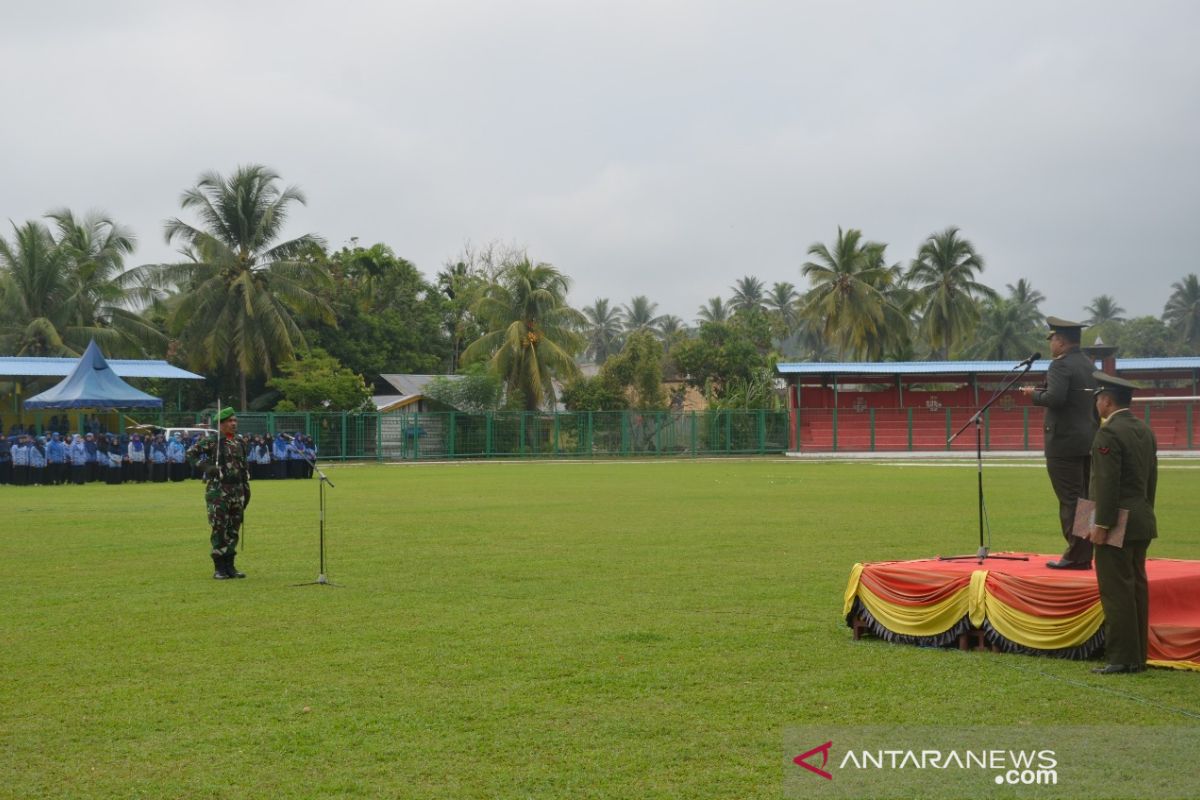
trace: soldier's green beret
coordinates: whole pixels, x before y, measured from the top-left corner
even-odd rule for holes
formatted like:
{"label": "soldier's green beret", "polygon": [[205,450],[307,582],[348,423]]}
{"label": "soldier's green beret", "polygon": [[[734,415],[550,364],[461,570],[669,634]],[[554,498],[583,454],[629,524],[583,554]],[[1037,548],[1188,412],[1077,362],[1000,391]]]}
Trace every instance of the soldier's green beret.
{"label": "soldier's green beret", "polygon": [[222,422],[228,418],[236,416],[235,410],[231,407],[226,407],[221,409],[217,416],[217,421]]}
{"label": "soldier's green beret", "polygon": [[1117,402],[1126,405],[1131,402],[1134,391],[1144,388],[1126,379],[1100,371],[1096,371],[1092,374],[1098,385],[1094,392],[1095,396],[1105,392],[1111,393]]}

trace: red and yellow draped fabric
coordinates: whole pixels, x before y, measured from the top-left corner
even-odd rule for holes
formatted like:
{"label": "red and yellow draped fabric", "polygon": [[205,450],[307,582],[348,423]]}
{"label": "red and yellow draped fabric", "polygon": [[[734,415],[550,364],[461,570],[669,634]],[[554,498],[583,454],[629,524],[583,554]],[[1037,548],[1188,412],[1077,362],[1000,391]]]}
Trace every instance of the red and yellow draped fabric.
{"label": "red and yellow draped fabric", "polygon": [[[949,638],[972,628],[985,630],[989,640],[1009,650],[1079,658],[1091,656],[1103,646],[1103,617],[1094,571],[1051,571],[1044,564],[1053,556],[1029,555],[1027,560],[990,559],[981,564],[975,558],[952,561],[928,560],[855,564],[846,590],[843,613],[849,621],[856,610],[887,638],[916,643],[946,644]],[[1200,670],[1200,562],[1149,558],[1147,565],[1150,588],[1149,662],[1155,665]]]}

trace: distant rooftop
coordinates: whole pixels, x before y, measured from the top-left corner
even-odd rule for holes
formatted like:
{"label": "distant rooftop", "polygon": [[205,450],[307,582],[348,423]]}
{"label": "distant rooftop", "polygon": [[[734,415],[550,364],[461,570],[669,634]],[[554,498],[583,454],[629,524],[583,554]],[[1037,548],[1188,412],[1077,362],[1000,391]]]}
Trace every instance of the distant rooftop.
{"label": "distant rooftop", "polygon": [[[780,375],[836,375],[840,376],[871,375],[913,375],[918,376],[983,374],[1002,375],[1012,371],[1018,360],[1010,361],[941,361],[919,362],[801,362],[779,363],[776,368]],[[1118,372],[1171,371],[1200,370],[1200,357],[1173,357],[1169,358],[1116,358],[1116,368]],[[1033,363],[1030,373],[1044,373],[1048,370],[1049,359],[1039,359]]]}

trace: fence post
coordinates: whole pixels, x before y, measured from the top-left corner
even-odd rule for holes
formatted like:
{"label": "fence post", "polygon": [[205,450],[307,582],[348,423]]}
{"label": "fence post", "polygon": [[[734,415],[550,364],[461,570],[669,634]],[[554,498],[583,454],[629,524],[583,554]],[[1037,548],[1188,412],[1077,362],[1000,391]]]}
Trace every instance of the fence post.
{"label": "fence post", "polygon": [[838,409],[835,404],[832,417],[832,451],[836,452],[838,449]]}
{"label": "fence post", "polygon": [[493,437],[493,412],[489,411],[485,413],[485,457],[489,458],[492,456],[494,444]]}
{"label": "fence post", "polygon": [[698,436],[697,413],[694,409],[690,414],[690,436],[691,452],[693,459],[698,455]]}
{"label": "fence post", "polygon": [[556,456],[560,454],[559,440],[560,430],[560,414],[554,411],[553,436],[553,452]]}
{"label": "fence post", "polygon": [[875,408],[869,408],[869,425],[870,439],[869,450],[873,453],[876,449],[876,427]]}
{"label": "fence post", "polygon": [[758,410],[759,454],[764,454],[766,450],[766,424],[765,417],[766,411],[763,409]]}
{"label": "fence post", "polygon": [[907,410],[907,447],[908,451],[913,451],[913,410],[910,406]]}
{"label": "fence post", "polygon": [[345,460],[347,456],[347,431],[346,427],[347,423],[347,414],[344,410],[341,414],[342,415],[341,424],[341,438],[340,446],[342,459]]}
{"label": "fence post", "polygon": [[945,428],[946,444],[945,448],[947,451],[951,450],[950,438],[952,433],[951,410],[948,406],[946,409],[946,423]]}
{"label": "fence post", "polygon": [[382,413],[375,412],[376,428],[375,444],[376,454],[376,458],[377,462],[382,462],[384,457],[383,451],[382,432]]}
{"label": "fence post", "polygon": [[987,409],[984,413],[984,443],[983,448],[989,451],[991,450],[990,441],[990,409]]}
{"label": "fence post", "polygon": [[1029,407],[1025,406],[1023,409],[1023,449],[1027,451],[1029,448]]}
{"label": "fence post", "polygon": [[448,431],[446,439],[447,445],[447,456],[452,459],[456,456],[456,412],[452,411],[448,415]]}
{"label": "fence post", "polygon": [[1189,402],[1185,409],[1186,415],[1187,435],[1186,440],[1188,449],[1193,449],[1193,405]]}

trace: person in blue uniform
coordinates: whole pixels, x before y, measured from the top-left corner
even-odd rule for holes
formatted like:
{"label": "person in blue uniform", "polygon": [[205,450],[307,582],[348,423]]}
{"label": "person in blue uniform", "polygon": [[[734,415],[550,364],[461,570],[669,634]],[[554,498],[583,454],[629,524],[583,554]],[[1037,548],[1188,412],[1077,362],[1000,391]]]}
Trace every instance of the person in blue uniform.
{"label": "person in blue uniform", "polygon": [[97,438],[98,434],[88,432],[85,437],[85,447],[87,454],[87,482],[93,482],[104,478],[108,463],[106,446],[103,460],[100,458],[99,445]]}
{"label": "person in blue uniform", "polygon": [[114,434],[109,434],[105,442],[106,448],[107,467],[105,471],[105,483],[112,485],[118,485],[122,483],[125,462],[124,449],[118,437]]}
{"label": "person in blue uniform", "polygon": [[70,467],[71,483],[81,485],[87,480],[88,453],[81,435],[75,434],[70,445]]}
{"label": "person in blue uniform", "polygon": [[46,444],[47,478],[49,483],[53,485],[59,485],[66,482],[67,459],[67,448],[58,432],[54,430]]}
{"label": "person in blue uniform", "polygon": [[13,485],[21,486],[28,485],[29,477],[29,453],[27,444],[28,436],[22,433],[17,438],[11,449],[12,469],[12,481]]}
{"label": "person in blue uniform", "polygon": [[179,482],[184,480],[187,476],[188,469],[184,459],[186,450],[181,433],[177,432],[172,435],[171,441],[167,444],[167,455],[169,463],[169,477],[172,482]]}
{"label": "person in blue uniform", "polygon": [[127,473],[126,480],[139,483],[146,481],[147,452],[145,444],[138,433],[134,433],[130,436],[126,447],[125,456],[127,467]]}
{"label": "person in blue uniform", "polygon": [[7,437],[0,435],[0,485],[7,485],[12,483],[12,444]]}
{"label": "person in blue uniform", "polygon": [[149,444],[150,481],[156,483],[167,482],[167,475],[168,459],[165,438],[160,432],[154,436]]}
{"label": "person in blue uniform", "polygon": [[288,460],[288,441],[284,434],[281,432],[276,435],[273,445],[273,450],[272,454],[274,467],[273,474],[275,478],[283,478],[287,477]]}
{"label": "person in blue uniform", "polygon": [[317,451],[313,439],[307,435],[303,435],[298,438],[302,448],[302,455],[304,459],[302,463],[302,477],[311,479],[317,455]]}
{"label": "person in blue uniform", "polygon": [[46,466],[47,466],[44,437],[32,438],[28,446],[28,467],[29,473],[28,484],[33,485],[45,485],[48,481]]}

